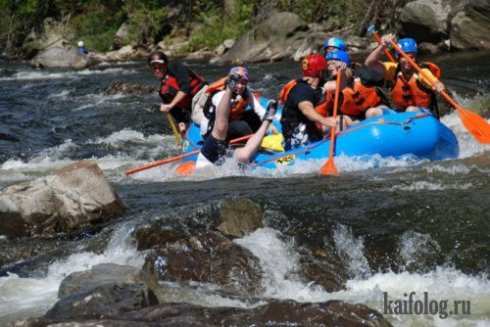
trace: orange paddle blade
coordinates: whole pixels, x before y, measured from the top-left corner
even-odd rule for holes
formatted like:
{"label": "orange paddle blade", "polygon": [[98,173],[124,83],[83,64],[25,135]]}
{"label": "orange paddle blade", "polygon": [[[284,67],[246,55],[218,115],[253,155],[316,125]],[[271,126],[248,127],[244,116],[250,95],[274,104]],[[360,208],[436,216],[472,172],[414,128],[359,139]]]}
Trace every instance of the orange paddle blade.
{"label": "orange paddle blade", "polygon": [[482,117],[475,113],[459,106],[455,108],[458,112],[460,118],[463,124],[469,132],[473,135],[475,139],[481,143],[486,144],[490,144],[490,124]]}
{"label": "orange paddle blade", "polygon": [[194,161],[188,161],[180,165],[176,168],[176,173],[182,176],[191,176],[195,171],[196,166]]}
{"label": "orange paddle blade", "polygon": [[333,157],[330,157],[325,164],[321,167],[320,171],[321,175],[326,176],[331,175],[336,176],[340,175],[339,174],[335,165]]}

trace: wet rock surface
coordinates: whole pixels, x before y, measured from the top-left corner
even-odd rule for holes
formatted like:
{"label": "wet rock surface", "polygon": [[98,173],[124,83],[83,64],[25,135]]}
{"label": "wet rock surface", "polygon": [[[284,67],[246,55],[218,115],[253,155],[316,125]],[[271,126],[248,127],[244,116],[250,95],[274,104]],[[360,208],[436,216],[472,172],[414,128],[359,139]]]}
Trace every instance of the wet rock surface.
{"label": "wet rock surface", "polygon": [[76,326],[102,326],[128,326],[132,323],[136,326],[242,326],[257,325],[261,326],[272,325],[295,325],[320,326],[362,326],[379,327],[392,326],[379,313],[363,305],[354,305],[339,301],[332,301],[321,303],[299,303],[292,301],[271,301],[267,304],[251,309],[227,308],[208,308],[186,304],[163,304],[116,315],[108,313],[104,319],[96,320],[83,319],[83,317],[78,317],[74,319],[54,319],[47,317],[18,322],[15,326],[30,327],[59,326]]}
{"label": "wet rock surface", "polygon": [[76,293],[65,297],[58,301],[44,316],[48,319],[99,319],[111,315],[116,317],[122,313],[146,307],[157,303],[148,298],[146,287],[143,283],[108,283],[94,288],[88,291]]}
{"label": "wet rock surface", "polygon": [[258,295],[262,289],[261,282],[262,272],[258,260],[247,250],[235,244],[218,233],[211,232],[176,241],[155,249],[153,254],[148,256],[143,268],[145,279],[150,281],[155,293],[158,293],[158,281],[195,282],[215,284],[227,291],[239,294]]}
{"label": "wet rock surface", "polygon": [[155,93],[159,90],[156,87],[152,86],[132,83],[128,83],[123,81],[114,81],[107,88],[104,92],[104,94],[109,95],[119,94],[134,95],[143,95]]}
{"label": "wet rock surface", "polygon": [[123,266],[115,264],[99,264],[86,271],[72,273],[63,280],[59,288],[58,297],[63,298],[78,293],[85,293],[97,287],[109,284],[133,284],[141,281],[139,274],[139,269],[131,266]]}
{"label": "wet rock surface", "polygon": [[95,162],[87,161],[81,161],[59,170],[52,175],[29,182],[10,186],[2,190],[0,194],[0,233],[11,237],[40,235],[53,236],[57,233],[79,230],[84,227],[107,221],[122,214],[125,208],[122,202],[103,175],[102,171]]}

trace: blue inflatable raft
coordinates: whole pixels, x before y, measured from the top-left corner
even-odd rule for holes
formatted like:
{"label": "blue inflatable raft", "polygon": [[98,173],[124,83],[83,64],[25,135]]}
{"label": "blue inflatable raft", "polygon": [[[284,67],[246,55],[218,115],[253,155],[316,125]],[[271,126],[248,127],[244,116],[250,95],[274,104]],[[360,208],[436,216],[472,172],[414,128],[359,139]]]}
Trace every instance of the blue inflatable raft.
{"label": "blue inflatable raft", "polygon": [[[379,155],[383,157],[400,157],[406,155],[411,155],[432,160],[438,160],[457,157],[459,152],[458,142],[454,133],[437,119],[429,111],[399,113],[392,110],[386,110],[384,115],[367,119],[339,133],[336,139],[335,150],[335,156],[364,156]],[[327,160],[329,153],[330,140],[326,139],[298,148],[284,152],[259,151],[251,164],[252,167],[276,168],[280,165],[291,164],[299,160]],[[202,143],[198,125],[193,124],[187,134],[188,145],[186,150],[191,151],[200,147]],[[195,161],[196,156],[187,158]],[[276,127],[280,127],[278,122],[274,122]],[[261,99],[263,103],[267,99]]]}

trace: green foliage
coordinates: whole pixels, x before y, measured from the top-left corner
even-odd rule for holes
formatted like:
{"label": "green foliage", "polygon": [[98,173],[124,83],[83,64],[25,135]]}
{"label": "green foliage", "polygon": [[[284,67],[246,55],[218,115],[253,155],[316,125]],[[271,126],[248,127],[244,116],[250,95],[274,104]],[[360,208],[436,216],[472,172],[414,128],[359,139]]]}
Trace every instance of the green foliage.
{"label": "green foliage", "polygon": [[127,2],[124,8],[125,11],[129,17],[129,34],[126,42],[145,43],[154,43],[157,39],[161,32],[162,26],[164,25],[167,14],[166,10],[160,6],[159,7],[158,1],[150,1],[146,4],[143,2],[134,0]]}
{"label": "green foliage", "polygon": [[250,19],[253,11],[253,4],[245,0],[240,0],[238,3],[237,10],[230,16],[226,17],[223,8],[214,8],[202,13],[198,17],[198,22],[202,24],[199,28],[192,32],[189,46],[189,50],[193,51],[205,47],[212,49],[219,45],[225,40],[231,38],[236,38],[250,28],[251,23]]}
{"label": "green foliage", "polygon": [[356,23],[361,20],[368,6],[368,2],[363,0],[332,0],[328,1],[322,0],[301,0],[297,1],[293,0],[278,0],[278,8],[281,10],[294,12],[308,22],[315,22],[328,21],[333,27],[337,28],[343,26],[347,23]]}
{"label": "green foliage", "polygon": [[115,34],[120,25],[124,20],[124,14],[121,10],[115,12],[110,8],[95,4],[90,6],[86,12],[76,16],[70,21],[70,25],[75,31],[77,39],[83,39],[87,47],[87,48],[102,51],[110,50],[113,40]]}
{"label": "green foliage", "polygon": [[214,48],[228,38],[236,38],[252,27],[252,21],[263,4],[278,10],[295,12],[308,22],[324,22],[332,28],[345,26],[347,24],[360,22],[367,9],[368,3],[362,0],[273,0],[272,4],[264,0],[193,0],[177,2],[176,10],[180,10],[178,15],[167,21],[170,0],[165,0],[0,0],[0,11],[2,15],[0,22],[0,48],[8,44],[18,48],[32,29],[39,31],[45,19],[49,17],[59,20],[66,19],[78,39],[83,39],[89,48],[101,51],[110,50],[115,33],[123,22],[128,22],[129,31],[128,36],[124,43],[153,43],[159,41],[170,29],[185,31],[190,34],[189,50],[195,50],[205,47]]}

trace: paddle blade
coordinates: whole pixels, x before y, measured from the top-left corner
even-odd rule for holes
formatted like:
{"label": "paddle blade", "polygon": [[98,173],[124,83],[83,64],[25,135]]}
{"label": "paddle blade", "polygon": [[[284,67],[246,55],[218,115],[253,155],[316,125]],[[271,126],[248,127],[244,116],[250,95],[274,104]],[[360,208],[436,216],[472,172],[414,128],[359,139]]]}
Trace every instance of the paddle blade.
{"label": "paddle blade", "polygon": [[191,176],[195,171],[195,162],[193,161],[188,161],[180,165],[176,168],[176,173],[182,176]]}
{"label": "paddle blade", "polygon": [[485,144],[490,144],[490,125],[484,118],[473,112],[469,110],[465,109],[461,107],[457,107],[456,109],[463,124],[466,128],[473,136],[478,142]]}
{"label": "paddle blade", "polygon": [[326,176],[331,175],[336,176],[340,175],[339,174],[335,165],[333,157],[330,157],[325,164],[321,167],[320,172],[321,175]]}

